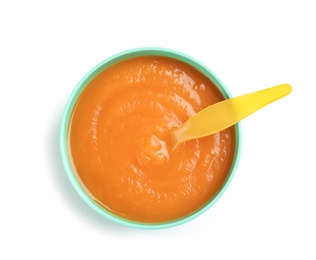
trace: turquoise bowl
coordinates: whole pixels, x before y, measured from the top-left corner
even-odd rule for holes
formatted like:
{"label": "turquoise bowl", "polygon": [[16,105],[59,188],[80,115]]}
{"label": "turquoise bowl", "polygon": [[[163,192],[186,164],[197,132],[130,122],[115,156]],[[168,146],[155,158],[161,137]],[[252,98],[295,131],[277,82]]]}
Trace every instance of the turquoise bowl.
{"label": "turquoise bowl", "polygon": [[226,190],[232,180],[238,165],[241,148],[241,131],[239,123],[235,125],[236,141],[236,145],[234,157],[228,176],[225,182],[219,191],[206,205],[190,215],[184,217],[170,222],[156,223],[144,223],[131,221],[120,217],[113,214],[95,202],[84,189],[77,178],[77,177],[72,165],[68,144],[68,130],[72,112],[79,96],[84,89],[93,78],[108,67],[120,61],[134,57],[145,56],[164,56],[179,60],[193,66],[211,80],[221,92],[226,99],[231,97],[228,90],[217,76],[206,66],[197,60],[187,55],[174,50],[154,47],[147,47],[145,48],[138,48],[125,51],[114,55],[104,60],[89,71],[81,80],[73,90],[66,104],[62,117],[60,129],[60,150],[62,162],[67,175],[72,185],[81,198],[94,210],[102,216],[114,222],[128,227],[144,229],[161,229],[174,227],[188,222],[199,216],[213,206]]}

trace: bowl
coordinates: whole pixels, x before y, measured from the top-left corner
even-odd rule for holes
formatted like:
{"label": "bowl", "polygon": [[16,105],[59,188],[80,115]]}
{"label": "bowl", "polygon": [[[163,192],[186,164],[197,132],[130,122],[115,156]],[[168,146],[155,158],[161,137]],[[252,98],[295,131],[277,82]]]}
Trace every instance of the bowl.
{"label": "bowl", "polygon": [[67,102],[62,117],[60,129],[60,149],[62,162],[66,173],[72,185],[81,198],[95,211],[107,219],[114,222],[128,227],[146,229],[158,229],[174,227],[188,222],[196,218],[213,206],[223,194],[229,185],[233,177],[238,165],[240,155],[241,143],[241,132],[239,123],[233,126],[235,137],[235,144],[233,156],[226,178],[217,191],[216,194],[200,207],[189,214],[173,219],[166,221],[149,222],[145,221],[133,220],[117,214],[100,204],[84,185],[82,181],[79,177],[70,151],[69,130],[72,119],[72,114],[81,95],[87,86],[95,77],[115,64],[132,58],[141,57],[166,57],[186,64],[193,67],[209,79],[216,87],[225,99],[230,97],[229,91],[222,82],[208,67],[192,57],[177,51],[163,48],[151,47],[133,49],[121,52],[106,59],[90,70],[81,80],[74,89]]}

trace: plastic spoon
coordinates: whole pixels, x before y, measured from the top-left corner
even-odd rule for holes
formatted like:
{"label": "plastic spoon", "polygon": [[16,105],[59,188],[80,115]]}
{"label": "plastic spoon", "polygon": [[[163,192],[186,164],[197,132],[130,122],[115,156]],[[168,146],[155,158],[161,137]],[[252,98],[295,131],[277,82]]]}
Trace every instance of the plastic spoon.
{"label": "plastic spoon", "polygon": [[283,84],[281,85],[265,89],[255,92],[221,101],[202,110],[196,114],[178,128],[171,131],[171,138],[173,149],[174,150],[182,143],[189,140],[211,135],[229,127],[237,123],[248,116],[267,105],[287,95],[291,92],[292,88],[289,84]]}

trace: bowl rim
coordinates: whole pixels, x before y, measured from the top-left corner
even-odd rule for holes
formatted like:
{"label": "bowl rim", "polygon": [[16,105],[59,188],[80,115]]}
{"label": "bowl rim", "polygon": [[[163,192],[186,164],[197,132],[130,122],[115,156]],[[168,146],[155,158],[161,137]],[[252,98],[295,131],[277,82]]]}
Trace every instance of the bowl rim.
{"label": "bowl rim", "polygon": [[141,47],[120,52],[105,59],[92,68],[77,84],[71,93],[66,103],[61,119],[59,141],[61,160],[67,175],[73,187],[82,199],[94,210],[102,216],[114,222],[125,226],[142,229],[161,229],[173,227],[186,223],[196,218],[213,206],[224,193],[231,182],[234,176],[239,163],[240,158],[242,138],[241,133],[241,126],[239,122],[234,126],[236,135],[236,144],[234,157],[231,169],[225,182],[222,187],[212,199],[206,204],[195,212],[182,218],[170,222],[154,223],[147,223],[137,222],[122,218],[113,214],[94,201],[86,190],[82,186],[80,182],[76,177],[76,174],[72,166],[70,154],[68,148],[68,129],[72,113],[73,110],[78,98],[84,89],[91,80],[102,71],[115,63],[129,58],[141,56],[163,56],[176,59],[186,63],[194,67],[211,80],[221,92],[225,98],[230,98],[231,96],[227,88],[214,72],[205,65],[191,56],[175,50],[158,47]]}

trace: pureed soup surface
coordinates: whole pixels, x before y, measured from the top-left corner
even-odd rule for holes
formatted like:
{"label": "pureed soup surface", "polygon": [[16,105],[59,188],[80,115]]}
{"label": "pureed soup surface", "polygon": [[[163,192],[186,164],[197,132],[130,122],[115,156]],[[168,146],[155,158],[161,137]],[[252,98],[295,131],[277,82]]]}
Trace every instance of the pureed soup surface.
{"label": "pureed soup surface", "polygon": [[74,109],[69,128],[69,144],[74,168],[83,187],[96,202],[114,214],[129,220],[150,223],[172,221],[186,216],[198,210],[214,197],[225,181],[231,166],[235,149],[235,132],[233,127],[210,136],[185,142],[171,153],[170,129],[178,127],[201,109],[224,99],[222,95],[213,83],[193,67],[172,58],[153,56],[131,58],[114,64],[97,75],[87,86],[81,94]]}

